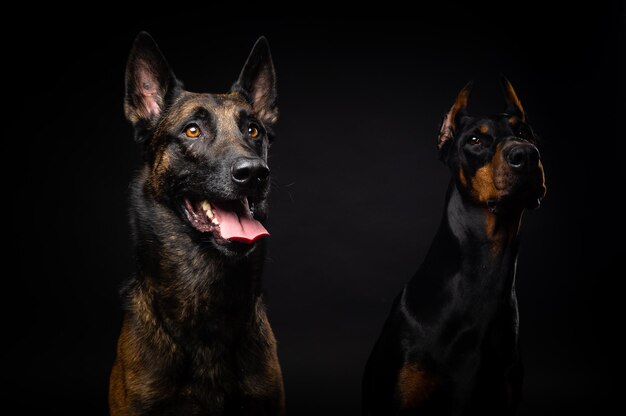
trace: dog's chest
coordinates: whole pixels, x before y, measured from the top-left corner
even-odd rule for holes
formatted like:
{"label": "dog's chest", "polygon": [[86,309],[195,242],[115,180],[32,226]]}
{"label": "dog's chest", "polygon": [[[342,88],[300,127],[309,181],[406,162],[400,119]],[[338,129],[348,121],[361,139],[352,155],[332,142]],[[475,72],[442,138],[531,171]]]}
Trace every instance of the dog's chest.
{"label": "dog's chest", "polygon": [[186,352],[184,371],[179,373],[178,388],[178,396],[185,403],[193,403],[200,409],[218,414],[228,408],[229,404],[238,401],[240,381],[237,369],[240,365],[236,360],[237,353],[235,348],[227,348],[221,344],[208,346],[198,347]]}

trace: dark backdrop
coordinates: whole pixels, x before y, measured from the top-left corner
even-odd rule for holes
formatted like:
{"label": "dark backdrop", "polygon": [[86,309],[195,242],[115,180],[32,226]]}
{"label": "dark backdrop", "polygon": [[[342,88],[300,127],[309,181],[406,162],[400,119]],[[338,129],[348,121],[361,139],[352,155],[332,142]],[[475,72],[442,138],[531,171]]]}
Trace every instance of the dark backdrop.
{"label": "dark backdrop", "polygon": [[470,111],[499,112],[504,108],[497,77],[505,73],[515,86],[534,127],[544,140],[543,155],[549,191],[541,210],[525,214],[517,280],[526,375],[521,415],[607,410],[617,392],[616,337],[624,324],[617,321],[624,275],[620,267],[625,254],[623,210],[616,199],[624,190],[623,98],[624,11],[595,3],[584,9],[543,10],[518,3],[508,9],[449,5],[393,20],[333,20],[296,17],[279,19],[236,14],[173,12],[156,16],[102,14],[110,23],[97,25],[86,18],[49,19],[20,15],[23,30],[5,34],[5,65],[14,73],[5,77],[4,124],[10,127],[3,140],[4,206],[8,206],[3,291],[3,386],[10,385],[4,401],[47,414],[106,414],[107,382],[121,320],[118,287],[133,272],[127,226],[127,185],[140,159],[122,110],[124,65],[132,41],[138,30],[148,30],[157,40],[177,75],[194,91],[225,92],[234,81],[255,39],[263,33],[270,41],[278,74],[281,116],[270,160],[274,185],[271,197],[270,244],[264,283],[285,377],[288,409],[291,415],[358,415],[361,372],[395,295],[421,263],[439,222],[449,173],[435,155],[438,124],[460,88],[470,79],[476,80]]}

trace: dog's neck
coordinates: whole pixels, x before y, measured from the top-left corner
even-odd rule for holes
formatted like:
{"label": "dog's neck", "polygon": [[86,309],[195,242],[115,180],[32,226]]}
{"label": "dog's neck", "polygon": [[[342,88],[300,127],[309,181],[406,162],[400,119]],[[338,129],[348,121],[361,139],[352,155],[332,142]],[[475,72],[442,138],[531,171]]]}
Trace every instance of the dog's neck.
{"label": "dog's neck", "polygon": [[496,305],[508,301],[515,296],[514,290],[515,271],[518,248],[518,234],[522,211],[493,213],[485,207],[474,203],[461,193],[453,181],[448,190],[443,218],[437,233],[426,257],[416,276],[407,285],[406,297],[409,304],[417,310],[422,309],[419,302],[433,305],[434,299],[422,299],[421,293],[432,293],[434,287],[439,287],[442,294],[442,299],[448,296],[459,298],[459,303],[469,305],[479,303]]}
{"label": "dog's neck", "polygon": [[444,217],[438,233],[450,232],[458,242],[462,261],[469,262],[460,270],[470,270],[472,265],[480,265],[481,269],[486,271],[491,270],[495,272],[502,271],[509,268],[514,262],[518,248],[518,234],[523,210],[519,208],[506,207],[496,213],[491,211],[484,205],[479,205],[472,201],[458,189],[454,182],[450,184],[446,200]]}
{"label": "dog's neck", "polygon": [[[257,243],[253,251],[244,257],[230,258],[220,253],[208,242],[195,241],[189,234],[189,227],[181,222],[180,216],[168,206],[154,199],[140,176],[133,187],[131,220],[138,265],[137,275],[129,288],[129,309],[137,314],[151,315],[148,319],[157,319],[165,332],[174,339],[183,338],[206,342],[217,339],[227,342],[255,317],[261,294],[260,279],[263,262],[264,246],[262,241]],[[225,315],[228,323],[226,328]]]}

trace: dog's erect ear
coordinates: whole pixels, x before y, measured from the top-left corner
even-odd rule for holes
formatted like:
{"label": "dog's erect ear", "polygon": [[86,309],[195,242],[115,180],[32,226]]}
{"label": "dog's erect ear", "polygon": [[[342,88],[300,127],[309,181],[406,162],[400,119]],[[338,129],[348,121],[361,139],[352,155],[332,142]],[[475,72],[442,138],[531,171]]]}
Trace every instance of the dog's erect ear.
{"label": "dog's erect ear", "polygon": [[[141,131],[154,126],[155,121],[159,118],[166,104],[174,93],[181,85],[174,75],[154,40],[147,32],[140,32],[134,42],[127,63],[125,84],[126,88],[124,106],[126,118]],[[138,136],[138,140],[142,137]]]}
{"label": "dog's erect ear", "polygon": [[239,78],[232,88],[232,91],[242,92],[249,98],[256,116],[264,123],[271,125],[277,121],[278,115],[278,111],[276,105],[277,92],[276,91],[276,77],[268,42],[265,37],[260,37],[255,44],[240,74]]}
{"label": "dog's erect ear", "polygon": [[526,118],[524,110],[518,97],[512,85],[506,77],[502,76],[501,81],[504,92],[507,105],[505,112],[509,114],[518,116],[521,120],[525,122]]}
{"label": "dog's erect ear", "polygon": [[438,140],[438,149],[441,151],[445,144],[449,142],[453,137],[459,120],[461,116],[465,115],[472,86],[472,81],[469,81],[459,93],[454,103],[449,111],[444,118],[441,127]]}

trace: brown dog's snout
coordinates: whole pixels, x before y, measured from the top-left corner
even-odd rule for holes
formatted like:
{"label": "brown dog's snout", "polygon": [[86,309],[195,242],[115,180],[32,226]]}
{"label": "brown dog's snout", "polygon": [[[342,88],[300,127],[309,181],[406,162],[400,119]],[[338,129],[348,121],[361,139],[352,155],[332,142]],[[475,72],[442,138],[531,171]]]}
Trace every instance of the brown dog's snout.
{"label": "brown dog's snout", "polygon": [[511,168],[518,171],[538,169],[540,157],[539,150],[533,144],[527,143],[515,143],[507,148],[505,154],[505,159]]}
{"label": "brown dog's snout", "polygon": [[233,182],[239,186],[250,188],[254,188],[265,184],[269,177],[270,171],[265,161],[259,158],[240,157],[234,161],[231,167],[231,175]]}

